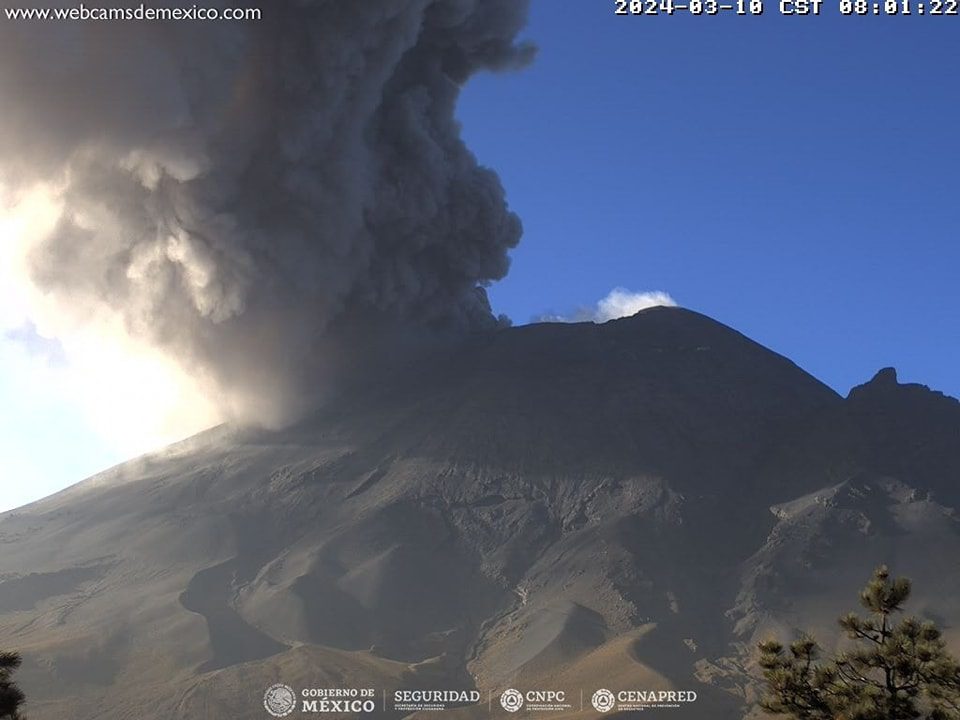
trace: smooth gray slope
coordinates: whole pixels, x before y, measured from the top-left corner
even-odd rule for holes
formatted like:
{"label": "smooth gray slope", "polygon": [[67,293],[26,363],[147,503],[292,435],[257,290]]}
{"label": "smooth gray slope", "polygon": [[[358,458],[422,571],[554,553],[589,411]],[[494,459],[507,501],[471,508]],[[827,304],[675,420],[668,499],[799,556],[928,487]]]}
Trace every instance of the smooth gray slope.
{"label": "smooth gray slope", "polygon": [[793,364],[719,323],[687,310],[659,308],[603,325],[537,325],[499,331],[362,388],[352,388],[315,417],[281,433],[216,428],[156,454],[119,466],[39,503],[0,516],[0,644],[24,651],[30,718],[262,718],[262,689],[280,680],[297,687],[565,687],[572,691],[607,686],[696,688],[702,699],[675,717],[738,718],[751,710],[751,648],[760,636],[810,626],[834,641],[833,618],[847,610],[873,565],[883,560],[918,583],[917,610],[952,628],[960,622],[960,529],[957,522],[960,404],[919,386],[901,386],[889,370],[843,399]]}

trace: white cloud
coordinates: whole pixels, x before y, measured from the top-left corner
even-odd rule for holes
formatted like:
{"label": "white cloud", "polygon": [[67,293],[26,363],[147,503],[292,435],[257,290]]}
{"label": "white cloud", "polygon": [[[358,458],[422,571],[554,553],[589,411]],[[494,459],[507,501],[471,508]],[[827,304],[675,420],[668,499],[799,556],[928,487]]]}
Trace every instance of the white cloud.
{"label": "white cloud", "polygon": [[544,315],[537,319],[542,322],[590,322],[601,323],[620,318],[631,316],[645,309],[660,306],[674,307],[678,304],[668,293],[661,291],[634,292],[618,286],[593,307],[581,308],[568,315]]}
{"label": "white cloud", "polygon": [[593,318],[594,322],[604,322],[619,318],[631,316],[641,311],[652,307],[663,306],[673,307],[677,305],[676,301],[668,294],[662,291],[632,292],[623,288],[615,288],[603,299],[597,305]]}

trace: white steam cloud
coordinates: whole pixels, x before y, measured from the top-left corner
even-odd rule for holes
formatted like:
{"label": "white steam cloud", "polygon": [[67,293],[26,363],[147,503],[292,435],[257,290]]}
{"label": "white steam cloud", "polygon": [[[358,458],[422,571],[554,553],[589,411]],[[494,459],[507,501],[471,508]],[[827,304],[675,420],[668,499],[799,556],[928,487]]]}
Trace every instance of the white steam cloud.
{"label": "white steam cloud", "polygon": [[662,291],[632,292],[623,288],[616,288],[598,303],[593,313],[592,320],[599,323],[619,318],[631,316],[641,311],[652,307],[663,306],[673,307],[677,305],[676,301],[668,294]]}
{"label": "white steam cloud", "polygon": [[601,323],[620,318],[631,316],[643,310],[659,306],[676,307],[677,303],[668,293],[659,291],[633,292],[619,286],[613,290],[593,307],[581,308],[568,315],[547,314],[536,319],[541,322],[590,322]]}
{"label": "white steam cloud", "polygon": [[128,400],[189,430],[223,416],[270,425],[287,423],[309,409],[343,369],[397,354],[397,338],[453,336],[497,326],[483,287],[504,276],[522,229],[494,172],[480,166],[462,141],[453,111],[461,88],[476,71],[517,68],[532,59],[532,48],[515,42],[526,18],[529,0],[291,0],[262,3],[262,22],[76,23],[11,22],[0,25],[0,274],[3,329],[25,328],[59,343],[78,382],[108,414]]}

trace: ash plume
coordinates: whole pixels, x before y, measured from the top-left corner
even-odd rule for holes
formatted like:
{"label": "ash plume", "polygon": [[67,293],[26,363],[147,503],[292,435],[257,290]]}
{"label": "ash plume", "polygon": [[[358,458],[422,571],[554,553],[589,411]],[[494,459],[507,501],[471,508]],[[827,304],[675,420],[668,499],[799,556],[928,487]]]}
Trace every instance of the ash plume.
{"label": "ash plume", "polygon": [[75,326],[109,317],[128,337],[162,351],[223,399],[224,411],[240,419],[280,425],[306,410],[339,365],[354,365],[359,352],[391,354],[396,338],[423,334],[455,334],[496,325],[483,287],[508,271],[508,252],[521,238],[521,222],[509,210],[497,175],[480,166],[461,139],[454,107],[463,84],[477,71],[513,69],[531,60],[532,49],[515,41],[529,10],[527,0],[295,0],[263,3],[259,22],[5,22],[0,29],[0,181],[9,195],[43,186],[57,209],[51,230],[30,241],[23,258],[30,285]]}

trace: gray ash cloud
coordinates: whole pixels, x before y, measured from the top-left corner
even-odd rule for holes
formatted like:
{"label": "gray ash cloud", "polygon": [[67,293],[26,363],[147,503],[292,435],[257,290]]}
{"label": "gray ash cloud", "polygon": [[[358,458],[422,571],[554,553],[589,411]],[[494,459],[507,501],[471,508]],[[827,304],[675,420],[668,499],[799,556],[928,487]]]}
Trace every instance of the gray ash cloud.
{"label": "gray ash cloud", "polygon": [[57,188],[64,210],[55,230],[29,251],[30,279],[41,291],[91,315],[104,311],[121,315],[127,333],[163,350],[219,392],[236,413],[281,421],[305,410],[335,364],[349,362],[355,342],[388,354],[394,338],[424,333],[457,333],[495,326],[484,287],[508,271],[508,252],[520,239],[521,226],[495,173],[481,166],[462,140],[454,109],[463,84],[477,71],[514,69],[531,60],[533,50],[515,40],[527,17],[527,0],[290,0],[264,3],[260,22],[54,23],[24,22],[0,25],[0,179],[9,190],[43,182]]}

